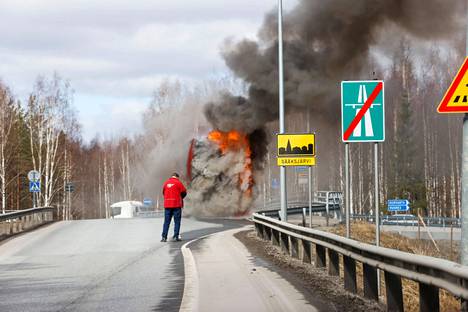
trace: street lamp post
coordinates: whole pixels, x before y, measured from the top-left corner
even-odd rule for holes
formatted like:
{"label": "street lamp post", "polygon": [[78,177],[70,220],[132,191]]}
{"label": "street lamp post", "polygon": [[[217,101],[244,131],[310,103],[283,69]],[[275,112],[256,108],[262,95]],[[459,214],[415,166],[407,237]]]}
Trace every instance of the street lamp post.
{"label": "street lamp post", "polygon": [[[279,74],[279,133],[283,135],[285,131],[284,108],[284,83],[283,60],[283,41],[282,18],[282,0],[278,0],[278,52]],[[280,193],[281,211],[281,215],[282,221],[287,221],[287,199],[286,176],[286,167],[281,165],[280,170]]]}

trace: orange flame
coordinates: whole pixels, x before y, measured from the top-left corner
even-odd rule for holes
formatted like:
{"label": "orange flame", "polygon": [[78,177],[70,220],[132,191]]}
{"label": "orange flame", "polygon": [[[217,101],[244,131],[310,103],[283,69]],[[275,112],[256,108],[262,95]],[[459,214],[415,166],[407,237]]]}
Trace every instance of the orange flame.
{"label": "orange flame", "polygon": [[233,130],[228,132],[224,132],[216,130],[212,130],[208,135],[208,139],[213,142],[217,144],[222,154],[224,155],[230,151],[238,151],[243,150],[245,157],[244,164],[244,168],[243,172],[239,176],[239,187],[244,194],[250,197],[252,196],[252,190],[254,183],[252,165],[251,154],[252,154],[249,142],[247,135],[237,131]]}

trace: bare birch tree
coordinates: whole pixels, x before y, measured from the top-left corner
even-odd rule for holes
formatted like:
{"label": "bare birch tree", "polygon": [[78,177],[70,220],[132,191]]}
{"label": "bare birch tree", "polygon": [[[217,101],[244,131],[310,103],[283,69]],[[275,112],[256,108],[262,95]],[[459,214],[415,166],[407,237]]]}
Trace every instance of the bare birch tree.
{"label": "bare birch tree", "polygon": [[30,135],[30,145],[33,165],[34,169],[40,172],[43,179],[43,186],[39,198],[39,205],[50,206],[56,194],[60,191],[58,171],[60,162],[63,160],[63,152],[59,148],[61,135],[64,134],[70,123],[70,107],[72,99],[72,91],[69,83],[61,79],[58,75],[54,75],[51,80],[41,77],[38,79],[34,90],[29,99],[27,116]]}
{"label": "bare birch tree", "polygon": [[[11,133],[17,120],[18,109],[19,109],[8,88],[0,81],[0,188],[2,207],[2,213],[5,213],[7,201],[7,187],[9,183],[8,170],[14,155],[14,150],[11,146],[13,143]],[[11,178],[12,182],[16,177]]]}

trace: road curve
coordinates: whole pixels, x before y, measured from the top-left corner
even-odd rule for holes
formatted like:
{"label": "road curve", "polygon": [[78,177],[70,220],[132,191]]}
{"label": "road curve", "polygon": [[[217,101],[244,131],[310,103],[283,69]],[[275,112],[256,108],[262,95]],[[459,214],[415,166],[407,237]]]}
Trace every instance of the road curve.
{"label": "road curve", "polygon": [[198,221],[184,218],[182,224],[184,241],[163,243],[159,242],[162,224],[161,218],[147,219],[94,220],[58,222],[12,239],[0,245],[0,311],[178,311],[182,298],[184,283],[184,265],[180,248],[184,242],[204,235],[240,226],[239,222],[231,221]]}
{"label": "road curve", "polygon": [[197,279],[192,279],[184,296],[184,304],[181,311],[205,312],[226,311],[279,311],[326,311],[325,305],[318,300],[311,302],[297,289],[289,282],[272,269],[269,263],[253,256],[242,243],[233,236],[240,228],[221,232],[199,239],[184,246],[184,255],[187,263],[193,262],[191,269],[186,266],[186,275],[197,275]]}

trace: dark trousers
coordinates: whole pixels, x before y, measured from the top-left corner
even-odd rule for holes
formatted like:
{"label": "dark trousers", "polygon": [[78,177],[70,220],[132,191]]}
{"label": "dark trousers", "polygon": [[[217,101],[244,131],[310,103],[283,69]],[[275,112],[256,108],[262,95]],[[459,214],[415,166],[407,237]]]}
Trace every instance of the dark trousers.
{"label": "dark trousers", "polygon": [[162,235],[163,238],[167,238],[172,217],[174,217],[174,221],[175,225],[174,230],[174,236],[172,237],[176,238],[179,236],[181,219],[181,208],[166,208],[165,210],[165,214],[163,230]]}

